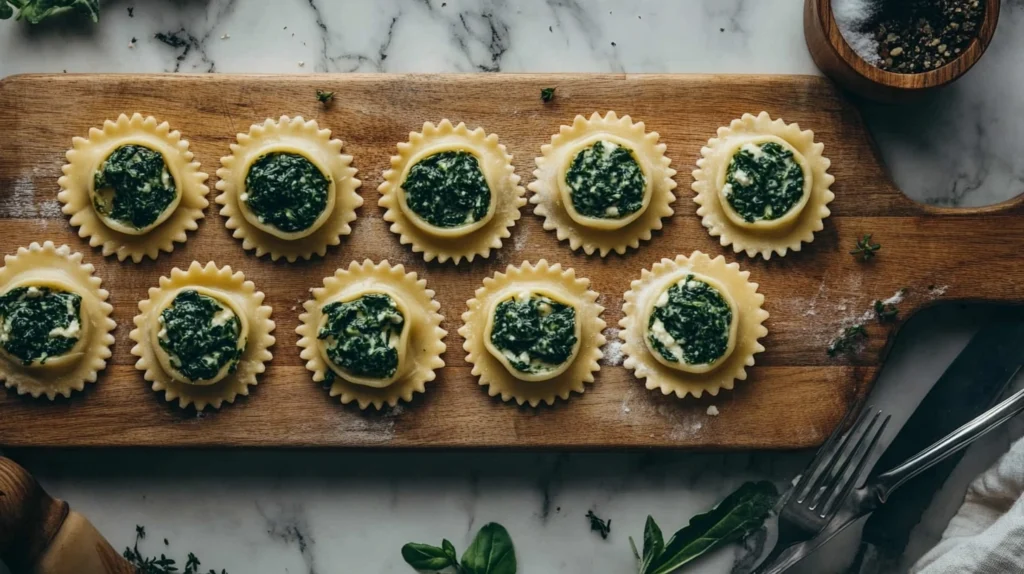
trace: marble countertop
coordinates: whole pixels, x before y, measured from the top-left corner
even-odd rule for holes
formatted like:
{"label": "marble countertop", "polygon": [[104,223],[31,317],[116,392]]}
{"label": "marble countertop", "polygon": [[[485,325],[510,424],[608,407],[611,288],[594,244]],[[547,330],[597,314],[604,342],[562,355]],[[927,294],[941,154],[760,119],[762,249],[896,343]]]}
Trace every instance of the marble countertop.
{"label": "marble countertop", "polygon": [[[765,478],[785,485],[808,460],[808,453],[565,453],[264,451],[8,451],[37,475],[48,489],[87,515],[118,549],[134,542],[136,524],[146,526],[149,536],[139,547],[146,554],[199,555],[204,566],[240,573],[409,573],[398,552],[405,541],[437,542],[447,536],[461,551],[484,522],[501,521],[514,537],[522,574],[635,572],[626,536],[640,536],[647,513],[673,531],[747,479]],[[31,25],[0,21],[0,77],[26,72],[213,72],[217,73],[410,72],[699,72],[816,74],[802,38],[801,2],[793,0],[645,0],[630,3],[607,0],[279,0],[212,0],[208,2],[105,2],[99,25]],[[987,55],[963,81],[910,107],[861,106],[898,185],[916,200],[951,206],[987,205],[1024,193],[1024,66],[1024,1],[1005,0],[999,29]],[[1000,312],[993,308],[949,306],[932,309],[914,318],[900,335],[876,391],[904,418],[972,334]],[[1024,431],[1019,421],[972,448],[912,537],[905,560],[911,561],[933,544],[957,506],[967,481]],[[729,547],[685,571],[728,573],[737,553]],[[803,572],[841,572],[848,555],[831,550]],[[613,522],[608,541],[590,532],[584,515],[590,509]],[[155,38],[157,33],[176,33],[177,48]]]}

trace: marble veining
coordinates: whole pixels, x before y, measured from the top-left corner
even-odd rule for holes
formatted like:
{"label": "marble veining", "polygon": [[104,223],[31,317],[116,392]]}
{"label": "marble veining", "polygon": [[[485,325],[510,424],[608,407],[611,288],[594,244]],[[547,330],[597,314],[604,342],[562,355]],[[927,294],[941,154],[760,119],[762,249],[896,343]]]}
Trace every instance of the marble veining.
{"label": "marble veining", "polygon": [[[808,453],[616,453],[237,451],[26,451],[10,453],[37,473],[47,487],[90,517],[119,549],[133,543],[135,524],[146,525],[149,535],[139,546],[148,555],[165,552],[180,559],[195,551],[206,568],[224,568],[233,573],[411,573],[397,552],[404,542],[452,540],[461,552],[484,522],[500,521],[513,533],[523,574],[635,572],[626,536],[640,536],[647,513],[672,532],[747,479],[769,479],[783,487],[808,460]],[[800,1],[790,0],[519,0],[228,0],[157,2],[105,1],[99,25],[0,23],[0,76],[32,72],[312,73],[319,72],[432,72],[817,73],[803,43]],[[1024,0],[1007,0],[991,50],[965,80],[911,107],[861,106],[897,184],[915,199],[939,205],[964,206],[996,203],[1024,192],[1024,71],[1018,60],[1024,49]],[[909,410],[977,328],[999,311],[945,309],[927,312],[904,330],[879,384],[887,399]],[[913,536],[904,563],[934,545],[968,480],[1024,431],[1019,424],[972,450]],[[726,573],[741,565],[764,538],[754,536],[747,549],[731,547],[698,562],[688,571]],[[803,572],[839,572],[847,554],[832,547]],[[382,418],[366,418],[365,434],[385,440],[401,410]],[[608,541],[589,530],[587,510],[614,521]],[[701,418],[674,421],[673,433],[701,432]],[[645,416],[628,394],[622,400],[622,416]]]}

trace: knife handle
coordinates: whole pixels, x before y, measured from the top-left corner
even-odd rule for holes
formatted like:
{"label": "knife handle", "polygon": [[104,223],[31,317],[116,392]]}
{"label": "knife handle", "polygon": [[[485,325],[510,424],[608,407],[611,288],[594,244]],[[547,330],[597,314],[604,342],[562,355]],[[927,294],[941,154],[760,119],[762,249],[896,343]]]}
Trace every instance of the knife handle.
{"label": "knife handle", "polygon": [[119,555],[95,528],[82,515],[70,510],[67,502],[51,497],[26,470],[8,458],[0,457],[0,560],[15,573],[50,574],[135,574],[135,568]]}
{"label": "knife handle", "polygon": [[906,482],[951,455],[965,448],[976,440],[1024,410],[1024,390],[1021,390],[940,440],[902,464],[878,476],[875,492],[880,502],[884,503],[893,492]]}

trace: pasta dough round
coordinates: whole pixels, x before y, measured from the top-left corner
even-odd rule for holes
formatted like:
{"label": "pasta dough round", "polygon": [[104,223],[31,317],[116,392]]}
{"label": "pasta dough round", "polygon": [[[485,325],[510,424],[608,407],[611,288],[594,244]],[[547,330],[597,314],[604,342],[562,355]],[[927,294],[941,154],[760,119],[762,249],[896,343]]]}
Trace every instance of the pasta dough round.
{"label": "pasta dough round", "polygon": [[[313,374],[313,381],[329,387],[330,397],[339,396],[343,405],[356,401],[361,410],[372,404],[378,411],[385,404],[394,407],[401,401],[412,401],[414,393],[425,393],[425,383],[435,380],[436,370],[445,366],[441,356],[446,348],[443,339],[448,333],[440,327],[443,317],[439,312],[440,305],[434,298],[434,292],[426,287],[426,280],[417,278],[416,272],[406,273],[403,265],[392,266],[386,259],[378,264],[366,259],[362,264],[353,261],[347,269],[338,269],[335,275],[323,279],[323,286],[311,289],[312,298],[304,303],[296,331],[299,336],[300,357],[306,361],[306,366]],[[391,346],[398,350],[398,362],[392,374],[382,379],[353,373],[344,369],[329,358],[325,339],[319,337],[327,319],[323,308],[335,302],[351,302],[367,295],[387,295],[395,304],[403,320],[400,339]]]}
{"label": "pasta dough round", "polygon": [[[541,148],[542,156],[536,159],[535,179],[527,186],[533,193],[530,201],[536,205],[534,212],[545,218],[544,229],[554,231],[559,240],[568,240],[572,250],[582,249],[588,255],[596,251],[603,257],[612,251],[622,254],[629,248],[638,248],[641,241],[651,240],[653,230],[662,229],[662,219],[672,215],[676,171],[670,167],[671,160],[665,156],[666,145],[660,142],[657,132],[645,133],[644,122],[633,123],[629,116],[618,117],[612,110],[602,117],[595,111],[589,120],[578,114],[571,126],[561,126],[560,132]],[[567,177],[570,167],[580,155],[601,145],[597,154],[609,154],[626,150],[642,174],[644,189],[641,204],[622,217],[619,204],[606,207],[601,217],[580,214],[572,200],[573,192]]]}
{"label": "pasta dough round", "polygon": [[[478,377],[480,386],[487,386],[490,397],[500,395],[503,401],[515,400],[520,405],[527,403],[534,408],[542,402],[552,405],[558,397],[567,401],[572,392],[584,393],[586,383],[593,383],[602,355],[601,347],[607,342],[601,333],[607,324],[599,317],[605,308],[597,303],[598,293],[589,290],[590,280],[577,277],[573,268],[563,270],[560,264],[551,265],[543,258],[535,265],[527,261],[518,267],[508,266],[505,272],[484,279],[483,285],[467,303],[467,311],[462,315],[463,325],[458,331],[465,339],[466,360],[473,365],[472,374]],[[528,299],[538,295],[575,309],[576,342],[572,354],[556,369],[536,374],[524,372],[513,367],[505,353],[496,348],[492,336],[494,310],[501,302],[517,298]],[[535,364],[527,357],[525,363]]]}
{"label": "pasta dough round", "polygon": [[[49,400],[54,400],[58,394],[69,398],[73,391],[82,391],[86,383],[96,383],[98,373],[104,369],[114,341],[112,332],[117,326],[111,317],[112,307],[107,301],[109,292],[101,288],[101,279],[94,275],[94,265],[82,263],[82,253],[72,253],[67,245],[57,247],[48,240],[42,245],[34,242],[28,248],[20,247],[15,255],[6,255],[0,273],[0,318],[3,346],[0,350],[0,378],[7,388],[14,388],[19,395],[28,394],[35,398],[45,395]],[[78,337],[72,347],[55,356],[18,358],[7,351],[7,341],[19,334],[8,311],[16,289],[25,288],[21,293],[29,298],[41,296],[40,290],[77,295],[80,299],[77,316],[61,329],[54,328],[47,335],[69,338]]]}
{"label": "pasta dough round", "polygon": [[[665,396],[673,392],[679,399],[691,394],[698,398],[706,392],[716,397],[721,388],[732,389],[736,380],[746,380],[746,367],[754,365],[754,355],[765,350],[758,340],[768,334],[763,322],[770,316],[762,308],[764,296],[757,292],[758,284],[748,281],[749,271],[740,271],[737,263],[727,264],[721,255],[714,259],[697,250],[688,257],[679,254],[674,260],[663,259],[649,270],[642,270],[640,279],[632,281],[630,290],[624,294],[623,317],[620,321],[620,338],[624,341],[625,367],[634,371],[636,378],[646,379],[646,389],[660,389]],[[672,286],[692,280],[709,285],[723,297],[731,310],[728,340],[717,359],[707,363],[682,364],[685,360],[676,348],[677,365],[667,361],[654,347],[653,339],[666,348],[674,343],[671,338],[663,339],[652,319],[653,310],[665,304],[663,297]],[[712,344],[707,340],[701,340],[706,346]]]}
{"label": "pasta dough round", "polygon": [[[487,258],[492,249],[501,249],[502,240],[511,236],[510,229],[520,217],[520,208],[526,203],[524,188],[519,185],[520,177],[513,172],[512,157],[494,134],[487,135],[482,128],[470,131],[463,122],[455,126],[445,118],[437,125],[426,121],[421,133],[410,133],[409,142],[398,143],[398,155],[391,157],[391,168],[384,172],[384,180],[378,189],[381,195],[379,205],[385,209],[384,220],[391,222],[390,231],[399,235],[401,244],[411,244],[413,252],[422,252],[426,261],[437,260],[442,263],[451,259],[457,264],[464,259],[471,262],[477,256]],[[465,220],[449,226],[433,224],[410,206],[408,193],[404,186],[411,171],[424,161],[465,162],[466,173],[460,175],[462,181],[478,181],[481,174],[489,193],[489,198],[466,215]],[[454,202],[446,197],[435,203],[439,208],[451,211]],[[482,206],[484,213],[478,214]]]}
{"label": "pasta dough round", "polygon": [[[106,120],[101,129],[91,127],[88,138],[73,137],[73,148],[66,153],[67,163],[62,167],[63,174],[58,181],[61,190],[56,197],[63,204],[62,211],[70,216],[70,225],[79,228],[79,236],[88,238],[92,247],[101,246],[104,257],[114,253],[122,261],[129,257],[137,263],[144,257],[156,258],[161,251],[172,252],[175,242],[186,242],[188,231],[198,229],[198,220],[204,217],[203,210],[208,206],[206,182],[208,175],[200,171],[200,164],[194,161],[188,143],[177,130],[171,131],[168,122],[159,123],[154,117],[136,113],[129,117],[122,113],[116,121]],[[145,154],[157,153],[162,159],[168,179],[164,178],[165,184],[173,180],[176,196],[162,210],[156,219],[139,225],[116,219],[111,210],[115,205],[109,189],[96,190],[97,173],[106,173],[107,162],[114,153],[136,151],[125,159],[138,168],[145,165]]]}
{"label": "pasta dough round", "polygon": [[[800,251],[803,242],[812,242],[814,233],[823,229],[823,220],[831,214],[827,206],[835,197],[830,187],[835,178],[827,172],[831,162],[822,155],[824,145],[814,141],[814,133],[809,130],[801,131],[797,124],[787,124],[781,119],[774,120],[764,111],[757,116],[745,114],[727,127],[722,127],[701,151],[702,155],[693,174],[694,181],[691,187],[696,192],[697,214],[702,217],[702,223],[713,237],[719,237],[722,247],[731,245],[736,253],[743,251],[752,257],[758,254],[768,260],[774,253],[784,257],[789,250]],[[757,214],[741,215],[732,204],[736,199],[734,186],[726,180],[733,162],[742,155],[749,161],[758,161],[764,152],[773,147],[782,157],[788,156],[804,177],[798,200],[788,202],[788,209],[781,215],[773,212],[770,205],[762,213],[764,197],[755,198]],[[750,183],[750,175],[733,166],[731,177]]]}
{"label": "pasta dough round", "polygon": [[[138,303],[140,313],[134,317],[135,327],[128,336],[136,343],[130,352],[139,358],[135,366],[145,373],[144,378],[151,383],[154,391],[164,391],[167,402],[177,401],[182,409],[193,404],[198,412],[209,406],[219,410],[223,402],[233,403],[237,395],[249,395],[249,386],[257,384],[257,375],[265,371],[265,363],[273,359],[269,348],[276,342],[272,333],[276,325],[271,319],[272,308],[263,304],[264,296],[251,281],[246,281],[243,272],[233,272],[230,266],[218,267],[212,261],[203,266],[194,260],[186,272],[174,267],[169,276],[160,277],[159,286],[149,288],[149,298]],[[224,308],[230,309],[245,325],[240,334],[244,347],[238,356],[233,368],[215,378],[189,379],[172,367],[166,357],[167,352],[161,345],[160,329],[164,310],[174,305],[178,296],[189,291],[193,291],[216,300]]]}
{"label": "pasta dough round", "polygon": [[[237,133],[237,143],[231,144],[231,154],[221,158],[222,167],[217,170],[219,194],[215,201],[222,206],[220,212],[226,219],[226,225],[236,239],[241,239],[245,250],[255,250],[258,257],[268,253],[273,261],[283,257],[292,263],[298,258],[309,259],[315,254],[324,256],[328,246],[339,245],[342,237],[351,233],[350,223],[356,219],[356,209],[362,205],[363,199],[356,191],[362,182],[354,177],[358,170],[351,166],[352,156],[341,153],[343,141],[331,138],[331,130],[320,129],[316,121],[282,116],[277,122],[269,118],[262,124],[253,124],[247,134]],[[327,182],[325,204],[309,225],[295,225],[296,229],[283,229],[256,214],[248,201],[251,191],[246,182],[253,165],[275,156],[283,156],[292,160],[307,161]]]}

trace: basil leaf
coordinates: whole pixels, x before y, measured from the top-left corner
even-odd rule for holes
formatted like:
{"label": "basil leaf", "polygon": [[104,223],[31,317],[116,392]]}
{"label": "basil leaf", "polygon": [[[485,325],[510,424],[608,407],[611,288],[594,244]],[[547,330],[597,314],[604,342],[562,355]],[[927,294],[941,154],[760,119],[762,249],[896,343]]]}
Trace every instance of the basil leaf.
{"label": "basil leaf", "polygon": [[657,563],[663,552],[664,546],[663,534],[651,515],[647,517],[643,539],[643,558],[640,570],[641,574],[648,574],[653,566]]}
{"label": "basil leaf", "polygon": [[513,543],[506,529],[497,523],[487,523],[480,531],[462,556],[461,563],[462,571],[466,574],[516,574],[517,566]]}
{"label": "basil leaf", "polygon": [[448,539],[443,539],[442,544],[442,548],[445,554],[449,559],[452,564],[458,564],[457,554],[454,546]]}
{"label": "basil leaf", "polygon": [[660,559],[649,565],[650,570],[644,570],[643,574],[669,574],[685,564],[718,547],[742,539],[761,527],[779,495],[776,488],[771,482],[761,481],[745,483],[708,512],[694,516],[687,526],[675,533],[665,545]]}
{"label": "basil leaf", "polygon": [[[98,0],[0,0],[0,4],[5,5],[9,2],[14,7],[19,9],[17,19],[24,19],[33,24],[37,24],[43,20],[73,11],[79,11],[90,17],[93,22],[98,21],[99,7]],[[0,18],[5,19],[10,17],[11,7],[0,8]]]}
{"label": "basil leaf", "polygon": [[430,570],[435,571],[442,570],[450,566],[457,566],[457,562],[450,558],[444,550],[440,548],[426,544],[416,543],[408,543],[402,547],[401,552],[403,559],[412,567],[418,570]]}

